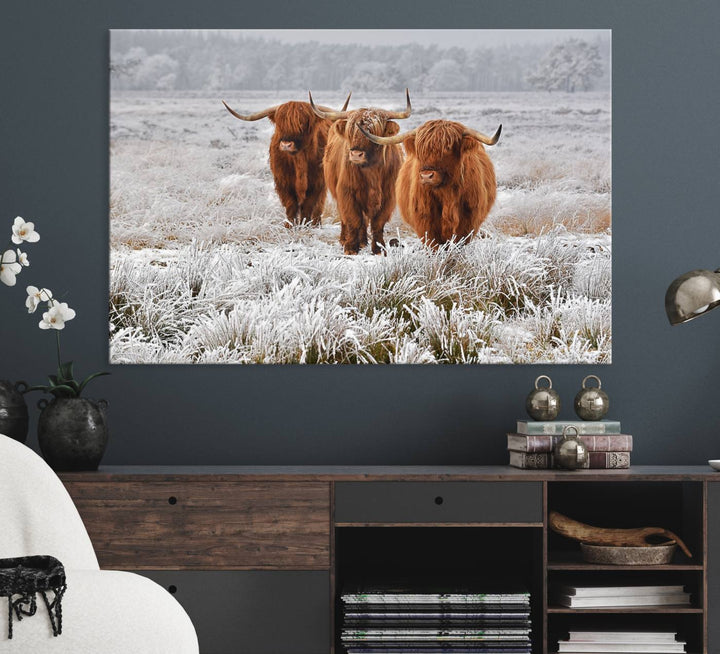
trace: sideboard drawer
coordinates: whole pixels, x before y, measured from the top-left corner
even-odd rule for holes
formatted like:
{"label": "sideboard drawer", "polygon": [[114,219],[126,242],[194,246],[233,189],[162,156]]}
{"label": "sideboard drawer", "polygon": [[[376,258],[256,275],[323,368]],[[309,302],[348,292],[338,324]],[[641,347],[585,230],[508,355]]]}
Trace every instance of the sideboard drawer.
{"label": "sideboard drawer", "polygon": [[324,569],[329,568],[330,492],[328,483],[280,482],[170,482],[142,480],[138,481],[67,482],[67,487],[83,519],[103,568],[142,569]]}
{"label": "sideboard drawer", "polygon": [[330,649],[330,576],[328,571],[156,571],[138,571],[171,591],[189,615],[197,631],[201,654],[235,654],[239,652],[251,654],[327,654]]}
{"label": "sideboard drawer", "polygon": [[453,523],[542,524],[543,518],[542,501],[542,483],[538,482],[340,482],[335,484],[335,523]]}

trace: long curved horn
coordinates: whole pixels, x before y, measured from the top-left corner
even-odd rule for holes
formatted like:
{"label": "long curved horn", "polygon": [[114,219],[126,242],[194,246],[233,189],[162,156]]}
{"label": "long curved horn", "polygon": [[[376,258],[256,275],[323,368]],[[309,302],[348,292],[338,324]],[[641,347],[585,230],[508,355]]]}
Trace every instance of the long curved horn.
{"label": "long curved horn", "polygon": [[409,96],[409,89],[406,88],[406,108],[404,111],[396,112],[386,112],[388,119],[401,119],[408,118],[411,114],[412,108]]}
{"label": "long curved horn", "polygon": [[468,136],[472,137],[476,139],[482,143],[489,146],[494,145],[498,142],[502,129],[502,125],[501,123],[493,136],[489,137],[475,130],[469,128],[465,128],[462,136]]}
{"label": "long curved horn", "polygon": [[381,145],[392,145],[401,143],[410,136],[414,135],[417,130],[417,128],[401,134],[400,133],[390,137],[378,136],[367,132],[359,123],[356,125],[366,138],[375,143]]}
{"label": "long curved horn", "polygon": [[350,91],[343,106],[341,110],[342,112],[346,111],[349,104],[350,99],[352,94]]}
{"label": "long curved horn", "polygon": [[235,111],[223,100],[222,102],[228,111],[235,117],[241,120],[248,121],[255,121],[266,117],[277,109],[280,105],[273,106],[262,111],[248,115],[244,115],[240,114]]}
{"label": "long curved horn", "polygon": [[309,92],[309,102],[315,114],[321,118],[332,120],[337,120],[346,117],[349,112],[345,110],[349,102],[350,96],[348,98],[342,111],[325,110],[325,108],[320,108],[314,103],[311,92]]}

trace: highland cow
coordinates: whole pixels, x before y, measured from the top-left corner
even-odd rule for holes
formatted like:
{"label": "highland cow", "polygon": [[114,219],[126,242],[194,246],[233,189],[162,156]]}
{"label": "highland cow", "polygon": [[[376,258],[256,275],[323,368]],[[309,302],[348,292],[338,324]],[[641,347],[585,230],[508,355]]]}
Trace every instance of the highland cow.
{"label": "highland cow", "polygon": [[374,108],[363,108],[351,111],[331,112],[316,108],[310,95],[310,103],[318,116],[334,122],[330,130],[324,157],[324,167],[326,183],[337,204],[341,225],[340,242],[346,254],[357,254],[361,248],[367,244],[368,228],[371,232],[371,249],[374,255],[384,251],[384,227],[390,219],[396,205],[395,194],[395,183],[403,158],[401,147],[394,145],[378,145],[367,138],[367,134],[389,137],[398,134],[399,126],[394,120],[408,118],[412,110],[409,93],[406,88],[406,110],[393,112]]}
{"label": "highland cow", "polygon": [[[323,170],[323,156],[331,121],[318,117],[308,103],[292,101],[249,115],[242,115],[232,109],[223,101],[224,106],[235,117],[241,120],[252,121],[267,117],[275,124],[275,131],[270,142],[269,159],[277,193],[286,213],[285,227],[289,227],[308,222],[315,226],[320,224],[326,196],[326,188]],[[342,110],[347,108],[350,98],[349,94]]]}
{"label": "highland cow", "polygon": [[403,142],[407,157],[402,166],[397,179],[396,190],[401,216],[425,243],[437,246],[452,240],[468,240],[478,233],[480,227],[487,217],[495,201],[497,188],[494,167],[483,146],[497,144],[502,128],[502,124],[491,138],[457,122],[442,120],[431,120],[409,132],[387,137],[379,137],[361,129],[368,139],[380,145],[393,146]]}

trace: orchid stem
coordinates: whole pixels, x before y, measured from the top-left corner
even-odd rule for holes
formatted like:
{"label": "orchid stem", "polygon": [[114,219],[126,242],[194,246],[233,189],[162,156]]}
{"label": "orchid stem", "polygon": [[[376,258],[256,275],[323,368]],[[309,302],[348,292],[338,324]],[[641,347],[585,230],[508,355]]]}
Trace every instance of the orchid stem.
{"label": "orchid stem", "polygon": [[60,333],[57,329],[56,334],[57,353],[58,369],[62,368],[61,367],[61,363],[60,342]]}

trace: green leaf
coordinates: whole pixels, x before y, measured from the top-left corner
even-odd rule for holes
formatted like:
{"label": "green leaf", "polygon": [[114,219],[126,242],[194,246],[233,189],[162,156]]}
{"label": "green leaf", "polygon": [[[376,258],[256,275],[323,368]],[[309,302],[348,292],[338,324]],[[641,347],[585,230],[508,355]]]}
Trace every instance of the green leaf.
{"label": "green leaf", "polygon": [[50,383],[48,388],[51,389],[61,385],[68,386],[72,389],[75,395],[78,395],[80,390],[79,385],[74,379],[60,379],[55,375],[49,375],[48,379]]}
{"label": "green leaf", "polygon": [[107,372],[99,372],[90,375],[84,380],[82,382],[79,387],[77,394],[79,396],[82,391],[87,385],[91,381],[97,377],[108,375],[111,373]]}
{"label": "green leaf", "polygon": [[74,379],[73,374],[73,362],[71,361],[61,365],[58,370],[58,376],[60,380],[66,382]]}
{"label": "green leaf", "polygon": [[78,394],[76,392],[72,387],[65,385],[60,384],[55,386],[48,391],[56,397],[77,397]]}
{"label": "green leaf", "polygon": [[36,391],[38,391],[49,392],[51,387],[42,385],[36,385],[28,388],[25,392]]}

